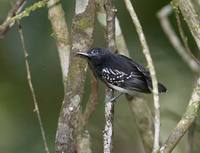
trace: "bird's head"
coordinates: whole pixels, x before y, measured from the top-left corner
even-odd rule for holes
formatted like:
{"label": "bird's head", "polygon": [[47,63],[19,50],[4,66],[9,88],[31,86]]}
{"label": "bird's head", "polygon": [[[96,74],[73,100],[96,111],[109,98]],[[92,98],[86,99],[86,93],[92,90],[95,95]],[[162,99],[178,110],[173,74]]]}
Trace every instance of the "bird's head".
{"label": "bird's head", "polygon": [[93,48],[91,49],[86,52],[77,52],[77,56],[78,55],[82,57],[87,58],[89,62],[90,62],[94,65],[98,65],[104,62],[104,61],[107,56],[108,55],[110,54],[108,50],[101,48]]}

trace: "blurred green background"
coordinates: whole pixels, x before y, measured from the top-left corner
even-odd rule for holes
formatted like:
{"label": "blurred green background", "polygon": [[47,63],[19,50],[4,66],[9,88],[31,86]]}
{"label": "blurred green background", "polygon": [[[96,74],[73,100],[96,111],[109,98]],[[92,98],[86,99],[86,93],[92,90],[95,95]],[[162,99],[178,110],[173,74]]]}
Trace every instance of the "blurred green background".
{"label": "blurred green background", "polygon": [[[0,153],[42,153],[44,150],[39,127],[35,113],[33,112],[34,106],[26,79],[26,74],[22,48],[16,26],[14,26],[0,42]],[[161,138],[164,141],[175,126],[183,113],[190,97],[196,76],[182,60],[171,45],[161,29],[159,22],[156,16],[157,11],[170,2],[169,0],[153,0],[149,1],[145,0],[134,0],[133,3],[142,25],[147,39],[157,72],[158,79],[166,85],[168,89],[168,93],[160,95],[161,109]],[[58,118],[63,95],[63,89],[60,66],[55,41],[51,35],[52,33],[51,26],[47,16],[47,9],[43,8],[33,13],[22,20],[22,25],[25,37],[26,44],[29,51],[29,57],[33,82],[35,89],[43,122],[51,152],[54,150],[54,142]],[[119,101],[115,106],[115,125],[114,152],[117,153],[144,153],[141,143],[141,139],[135,124],[135,119],[130,111],[127,103],[122,96]],[[132,58],[141,63],[146,64],[134,27],[122,1],[116,0],[115,3],[118,10],[117,16],[119,17],[120,23]],[[104,85],[101,83],[101,87],[98,106],[89,123],[88,128],[92,136],[93,150],[96,153],[101,153],[103,148],[102,145],[102,131],[104,127],[104,105],[103,101],[104,97]],[[62,1],[63,7],[70,27],[73,16],[75,1]],[[94,46],[105,47],[105,42],[102,27],[97,22],[95,32],[95,39]],[[11,6],[12,0],[0,0],[0,19],[1,23],[5,18]],[[199,126],[197,122],[194,140],[194,152],[199,153],[198,146],[200,142]],[[182,153],[186,152],[186,139],[185,137],[174,151],[174,153]],[[86,82],[84,103],[87,103],[87,98],[90,92],[90,70]],[[191,48],[194,52],[198,52],[188,31],[187,31]],[[148,100],[150,107],[153,103],[151,96],[145,96]],[[173,23],[175,23],[174,14],[170,18]],[[34,3],[34,0],[29,0],[28,5]]]}

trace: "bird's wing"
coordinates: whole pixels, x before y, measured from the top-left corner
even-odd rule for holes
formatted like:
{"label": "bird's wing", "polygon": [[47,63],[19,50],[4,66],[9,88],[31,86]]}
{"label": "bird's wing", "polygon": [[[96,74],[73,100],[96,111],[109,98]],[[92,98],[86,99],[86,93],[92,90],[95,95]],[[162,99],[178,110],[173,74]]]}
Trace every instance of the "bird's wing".
{"label": "bird's wing", "polygon": [[106,67],[104,68],[103,68],[101,72],[101,76],[102,76],[104,80],[110,83],[116,83],[121,82],[127,78],[128,74],[115,68],[110,67]]}
{"label": "bird's wing", "polygon": [[[119,55],[120,57],[127,60],[131,63],[134,68],[136,67],[139,72],[144,76],[143,78],[145,79],[148,86],[149,90],[152,90],[153,86],[152,88],[152,80],[150,74],[150,73],[144,66],[137,63],[131,59],[123,55]],[[158,88],[159,92],[166,92],[166,90],[167,90],[165,86],[160,83],[158,83]],[[144,83],[143,85],[141,81],[142,88],[144,85]],[[133,80],[130,80],[130,84],[131,82]]]}
{"label": "bird's wing", "polygon": [[124,72],[117,69],[108,68],[104,68],[103,70],[102,68],[102,75],[101,73],[104,82],[109,85],[110,84],[120,87],[124,89],[133,91],[134,90],[149,93],[150,91],[147,85],[146,81],[142,75],[140,75],[136,72],[132,72],[128,73],[128,74]]}
{"label": "bird's wing", "polygon": [[128,79],[124,82],[119,85],[123,88],[126,88],[128,90],[133,90],[141,92],[149,93],[151,92],[148,87],[147,84],[146,80],[145,80],[142,78],[137,78],[133,77],[129,79]]}
{"label": "bird's wing", "polygon": [[132,66],[135,71],[135,67],[137,69],[139,74],[142,76],[143,76],[143,78],[146,82],[150,91],[152,88],[152,83],[150,74],[148,70],[142,65],[137,63],[131,59],[123,55],[118,55],[119,57],[128,61],[131,66],[132,64]]}
{"label": "bird's wing", "polygon": [[150,77],[150,74],[148,70],[142,65],[137,63],[131,59],[126,56],[122,55],[117,55],[120,57],[127,60],[128,62],[129,60],[129,62],[132,66],[138,68],[136,69],[144,75],[144,76],[149,77]]}

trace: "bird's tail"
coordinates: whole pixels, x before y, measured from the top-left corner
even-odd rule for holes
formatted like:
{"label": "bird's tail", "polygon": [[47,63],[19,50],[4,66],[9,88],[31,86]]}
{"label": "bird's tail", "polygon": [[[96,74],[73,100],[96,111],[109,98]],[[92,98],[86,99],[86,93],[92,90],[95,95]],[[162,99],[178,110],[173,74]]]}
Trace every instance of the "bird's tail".
{"label": "bird's tail", "polygon": [[167,90],[165,86],[163,84],[159,83],[158,84],[158,89],[159,93],[166,92]]}
{"label": "bird's tail", "polygon": [[[168,91],[167,90],[167,89],[163,84],[159,83],[158,84],[158,92],[161,93]],[[152,85],[152,81],[151,80],[147,80],[147,84],[150,91],[150,94],[152,89],[153,88]]]}

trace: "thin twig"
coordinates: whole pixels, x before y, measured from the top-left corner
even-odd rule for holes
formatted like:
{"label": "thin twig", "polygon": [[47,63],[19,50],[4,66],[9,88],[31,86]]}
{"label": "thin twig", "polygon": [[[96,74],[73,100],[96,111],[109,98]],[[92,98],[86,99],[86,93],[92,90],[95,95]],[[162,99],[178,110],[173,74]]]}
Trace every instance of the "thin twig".
{"label": "thin twig", "polygon": [[[146,152],[147,153],[151,153],[153,146],[153,120],[151,110],[148,106],[146,100],[142,97],[138,96],[140,95],[135,94],[134,96],[130,98],[126,97],[129,103],[129,106],[136,119],[136,123],[140,133],[143,143],[144,148]],[[116,25],[116,42],[117,48],[119,53],[129,57],[130,56],[128,51],[126,43],[120,26],[119,21],[116,16],[115,27]]]}
{"label": "thin twig", "polygon": [[[144,148],[146,152],[146,153],[150,153],[152,151],[153,143],[153,120],[151,111],[147,104],[146,100],[142,97],[138,96],[140,95],[135,94],[133,97],[129,98],[126,96],[127,99],[129,103],[129,106],[136,119],[136,123],[140,133],[143,143]],[[120,27],[118,19],[116,18],[115,24],[116,28],[116,42],[117,48],[119,53],[124,55],[130,57],[125,40],[122,32]]]}
{"label": "thin twig", "polygon": [[140,41],[141,44],[143,49],[143,53],[146,59],[150,73],[152,80],[153,88],[152,93],[153,91],[154,105],[154,114],[155,112],[154,121],[154,139],[153,152],[157,152],[159,150],[160,134],[160,107],[158,91],[158,86],[157,88],[158,83],[157,81],[155,69],[153,64],[153,60],[152,60],[148,46],[146,41],[145,36],[143,32],[142,27],[137,16],[135,11],[132,5],[130,0],[124,0],[125,3],[128,11],[131,17],[134,24],[139,37]]}
{"label": "thin twig", "polygon": [[178,53],[182,58],[185,63],[195,72],[199,72],[200,68],[199,64],[189,55],[187,51],[183,46],[180,40],[173,29],[172,26],[169,21],[168,16],[172,13],[172,9],[171,5],[165,5],[157,14],[157,15],[160,21],[161,25],[163,29],[163,30],[171,43]]}
{"label": "thin twig", "polygon": [[[122,33],[121,28],[119,24],[119,21],[116,15],[115,20],[115,33],[116,45],[117,51],[121,54],[123,54],[127,56],[129,54],[128,49],[126,45],[124,37]],[[103,27],[105,30],[106,28],[106,24],[107,26],[106,19],[106,13],[101,0],[96,0],[98,5],[98,7],[97,18],[99,22]]]}
{"label": "thin twig", "polygon": [[105,107],[105,125],[103,133],[104,141],[104,153],[113,153],[113,135],[114,131],[113,127],[114,113],[114,103],[110,101],[113,97],[113,90],[109,89],[106,90]]}
{"label": "thin twig", "polygon": [[[112,89],[107,88],[106,90],[105,105],[105,125],[103,137],[104,137],[104,153],[112,153],[113,151],[113,136],[114,130],[113,126],[114,114],[114,103],[110,100],[113,98],[114,92]],[[104,0],[105,4],[106,18],[107,24],[106,31],[106,35],[107,47],[110,51],[114,52],[116,51],[115,32],[115,17],[116,9],[115,9],[113,4],[113,0]]]}
{"label": "thin twig", "polygon": [[[153,120],[151,111],[146,102],[144,98],[137,96],[139,95],[133,95],[135,96],[131,99],[129,100],[128,98],[130,108],[136,119],[136,123],[142,138],[143,143],[146,153],[150,153],[152,151],[153,141]],[[120,26],[118,19],[116,15],[115,22],[115,30],[116,44],[118,52],[119,53],[129,57],[129,54],[126,42]],[[106,14],[101,3],[101,0],[99,0],[98,2],[97,0],[98,7],[97,18],[100,24],[105,28],[106,28]]]}
{"label": "thin twig", "polygon": [[195,87],[192,94],[191,98],[184,114],[174,130],[171,132],[168,138],[162,147],[161,146],[160,152],[163,153],[171,153],[174,148],[180,140],[192,125],[194,123],[195,119],[198,115],[200,107],[200,77],[199,77],[196,82]]}
{"label": "thin twig", "polygon": [[106,24],[107,22],[106,27],[107,25],[106,30],[106,35],[107,47],[110,51],[115,52],[116,52],[116,48],[115,33],[115,18],[116,12],[117,10],[115,8],[113,4],[113,0],[105,0],[105,5],[104,3],[106,14],[106,22],[107,20]]}
{"label": "thin twig", "polygon": [[22,44],[24,55],[26,70],[27,75],[27,79],[31,93],[33,99],[34,105],[35,109],[34,107],[34,112],[36,112],[41,132],[44,145],[44,146],[46,153],[49,153],[49,151],[46,138],[44,129],[40,114],[40,113],[37,100],[36,96],[32,82],[30,67],[28,58],[29,54],[28,56],[28,51],[25,45],[25,42],[23,34],[22,28],[19,22],[18,23],[18,30],[20,35],[20,39]]}
{"label": "thin twig", "polygon": [[25,17],[29,16],[31,12],[32,12],[40,8],[44,8],[42,7],[46,6],[46,0],[42,0],[42,1],[37,2],[30,6],[25,9],[25,10],[20,13],[18,13],[20,9],[21,11],[23,4],[24,6],[25,1],[20,3],[21,4],[16,6],[19,6],[15,8],[11,13],[17,13],[14,15],[8,15],[7,19],[4,21],[2,25],[0,25],[0,38],[4,38],[3,37],[5,34],[9,29],[15,22],[15,21],[20,20]]}
{"label": "thin twig", "polygon": [[7,21],[14,16],[19,12],[20,12],[24,5],[25,5],[26,1],[27,0],[17,0],[16,2],[11,9],[8,14],[5,20],[2,24],[1,26],[0,24],[0,39],[4,38],[4,37],[7,32],[14,24],[12,24],[10,23],[9,25]]}

